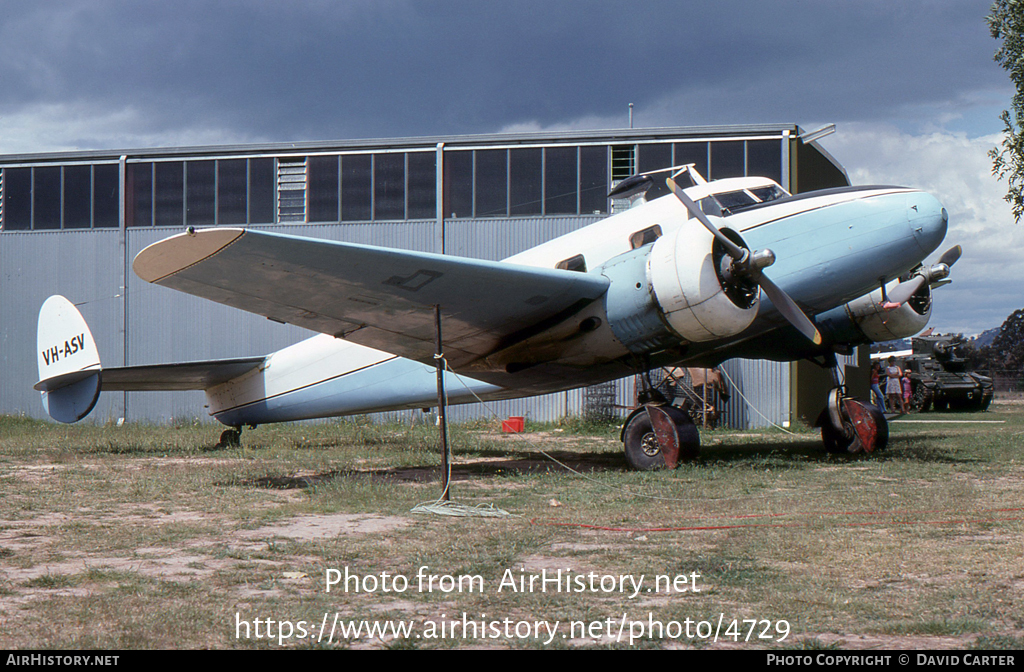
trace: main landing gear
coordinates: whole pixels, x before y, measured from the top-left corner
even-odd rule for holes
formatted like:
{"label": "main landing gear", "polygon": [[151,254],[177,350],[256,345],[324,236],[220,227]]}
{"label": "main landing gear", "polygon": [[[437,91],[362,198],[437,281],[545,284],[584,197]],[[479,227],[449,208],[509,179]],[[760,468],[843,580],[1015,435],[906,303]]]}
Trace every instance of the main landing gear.
{"label": "main landing gear", "polygon": [[693,460],[699,454],[700,436],[697,428],[689,414],[669,404],[657,390],[649,389],[641,393],[641,405],[627,419],[622,431],[626,460],[631,468],[637,470],[674,469],[681,460]]}
{"label": "main landing gear", "polygon": [[886,419],[876,406],[844,396],[842,387],[836,387],[829,393],[827,405],[819,417],[816,425],[821,427],[822,439],[825,448],[829,453],[869,454],[886,449],[888,439],[888,427]]}

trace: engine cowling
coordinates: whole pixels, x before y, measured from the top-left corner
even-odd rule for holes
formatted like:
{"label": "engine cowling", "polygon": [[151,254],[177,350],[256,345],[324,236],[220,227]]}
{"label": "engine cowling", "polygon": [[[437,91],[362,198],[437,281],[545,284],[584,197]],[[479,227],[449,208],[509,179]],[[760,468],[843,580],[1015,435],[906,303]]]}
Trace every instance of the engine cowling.
{"label": "engine cowling", "polygon": [[746,329],[757,315],[759,293],[747,283],[725,280],[730,261],[711,234],[693,219],[681,227],[657,240],[654,244],[620,255],[603,266],[602,273],[612,281],[606,299],[606,312],[609,326],[618,340],[633,353],[642,353],[663,348],[672,344],[706,341],[734,335]]}
{"label": "engine cowling", "polygon": [[833,339],[838,342],[854,343],[863,342],[880,342],[907,338],[917,334],[927,326],[931,312],[931,290],[926,283],[922,288],[896,309],[888,310],[884,308],[881,288],[872,292],[818,317],[819,322],[827,325]]}
{"label": "engine cowling", "polygon": [[758,308],[758,292],[730,286],[730,282],[725,276],[723,254],[713,236],[695,220],[688,220],[685,225],[656,241],[650,255],[648,273],[653,294],[668,326],[686,341],[697,342],[732,336],[745,330],[755,318]]}

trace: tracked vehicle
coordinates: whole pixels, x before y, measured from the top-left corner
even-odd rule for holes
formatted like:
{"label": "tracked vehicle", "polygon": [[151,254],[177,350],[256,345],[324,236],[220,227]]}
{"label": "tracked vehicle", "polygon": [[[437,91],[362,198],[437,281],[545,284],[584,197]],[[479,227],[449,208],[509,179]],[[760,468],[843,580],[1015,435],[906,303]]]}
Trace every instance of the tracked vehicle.
{"label": "tracked vehicle", "polygon": [[913,354],[905,359],[905,368],[910,374],[912,389],[911,407],[920,413],[930,410],[965,410],[981,411],[987,409],[993,397],[993,384],[991,378],[971,371],[963,350],[966,344],[961,336],[929,336],[913,338],[912,342]]}

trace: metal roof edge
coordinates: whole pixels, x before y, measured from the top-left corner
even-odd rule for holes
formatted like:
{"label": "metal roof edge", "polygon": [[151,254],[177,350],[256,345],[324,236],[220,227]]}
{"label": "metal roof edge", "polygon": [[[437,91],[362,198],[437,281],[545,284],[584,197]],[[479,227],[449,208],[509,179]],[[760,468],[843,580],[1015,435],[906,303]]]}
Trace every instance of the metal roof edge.
{"label": "metal roof edge", "polygon": [[5,164],[71,161],[117,160],[123,156],[131,158],[187,156],[204,156],[259,153],[294,154],[311,151],[424,148],[443,143],[447,146],[501,144],[530,144],[560,141],[594,141],[612,144],[635,141],[655,140],[671,136],[737,136],[782,134],[786,131],[798,135],[799,127],[794,124],[739,124],[731,125],[695,126],[519,132],[479,134],[289,142],[227,144],[221,145],[177,146],[124,149],[62,151],[14,154],[0,154],[0,162]]}

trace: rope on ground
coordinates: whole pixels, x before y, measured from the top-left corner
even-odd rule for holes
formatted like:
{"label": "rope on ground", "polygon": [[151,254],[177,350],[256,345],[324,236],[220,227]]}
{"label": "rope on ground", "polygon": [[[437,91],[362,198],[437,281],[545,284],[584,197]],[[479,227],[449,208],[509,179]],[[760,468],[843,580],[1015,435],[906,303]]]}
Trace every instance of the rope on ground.
{"label": "rope on ground", "polygon": [[749,400],[745,396],[742,392],[739,386],[734,383],[724,368],[720,368],[721,372],[729,382],[731,386],[746,404],[751,409],[771,425],[790,435],[796,436],[796,434],[788,429],[775,423],[771,419],[766,416]]}

